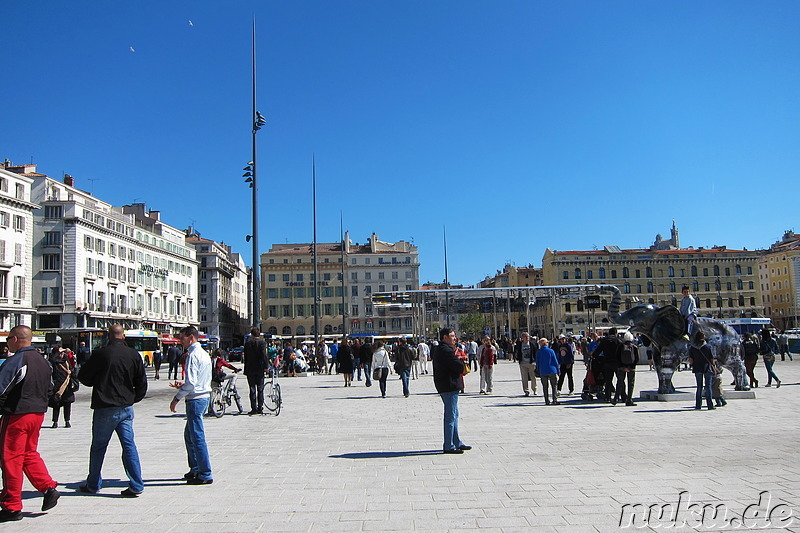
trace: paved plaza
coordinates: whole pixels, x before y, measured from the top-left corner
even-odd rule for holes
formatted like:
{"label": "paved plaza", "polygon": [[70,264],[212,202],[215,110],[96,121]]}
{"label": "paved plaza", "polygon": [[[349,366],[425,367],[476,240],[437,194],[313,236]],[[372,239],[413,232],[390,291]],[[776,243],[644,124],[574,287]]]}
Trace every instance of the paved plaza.
{"label": "paved plaza", "polygon": [[[39,448],[63,494],[56,509],[40,514],[41,496],[25,483],[25,519],[1,528],[10,531],[150,532],[171,531],[211,532],[280,531],[303,532],[355,531],[480,532],[615,531],[622,525],[645,525],[640,504],[665,510],[661,523],[652,513],[648,522],[655,531],[691,518],[691,510],[706,504],[723,504],[729,519],[746,511],[749,526],[767,530],[800,530],[800,435],[797,412],[800,401],[800,361],[776,363],[775,371],[784,380],[781,389],[767,388],[763,362],[755,370],[762,385],[755,400],[730,400],[728,406],[714,411],[693,411],[693,402],[640,402],[634,407],[582,402],[578,394],[563,398],[562,406],[545,406],[541,394],[523,398],[516,363],[502,362],[496,367],[494,394],[478,395],[478,374],[467,376],[467,392],[460,400],[462,439],[474,448],[462,455],[442,455],[442,405],[429,374],[411,382],[412,396],[404,399],[397,376],[390,376],[388,398],[381,400],[377,386],[365,388],[363,380],[346,389],[338,375],[281,378],[285,403],[280,417],[226,414],[222,419],[205,419],[214,475],[213,486],[186,486],[181,477],[187,470],[183,438],[184,416],[171,414],[167,408],[173,393],[166,380],[150,381],[148,395],[136,408],[135,428],[146,487],[139,499],[124,499],[118,494],[126,485],[118,442],[112,439],[103,473],[107,484],[97,496],[76,492],[86,475],[91,422],[90,389],[82,388],[73,409],[72,428],[50,429],[48,413]],[[637,374],[636,391],[656,388],[656,373],[641,369]],[[690,371],[676,374],[675,385],[694,389]],[[576,364],[576,379],[583,380],[583,366]],[[720,531],[720,522],[702,524]],[[239,377],[240,390],[246,390],[246,379]]]}

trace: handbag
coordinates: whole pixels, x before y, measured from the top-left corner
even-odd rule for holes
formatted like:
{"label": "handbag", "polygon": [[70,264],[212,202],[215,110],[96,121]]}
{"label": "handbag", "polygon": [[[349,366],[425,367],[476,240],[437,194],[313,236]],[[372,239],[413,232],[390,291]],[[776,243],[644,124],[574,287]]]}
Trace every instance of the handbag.
{"label": "handbag", "polygon": [[381,378],[381,368],[377,368],[373,369],[373,377],[372,375],[373,380],[380,380]]}
{"label": "handbag", "polygon": [[70,375],[70,387],[73,392],[77,392],[80,388],[80,384],[76,377],[74,375]]}
{"label": "handbag", "polygon": [[472,371],[468,362],[463,362],[464,366],[464,371],[462,374],[462,375],[466,375],[470,373]]}
{"label": "handbag", "polygon": [[51,407],[56,407],[60,405],[61,399],[67,387],[70,382],[70,378],[71,377],[67,376],[57,391],[52,394],[48,400],[48,405]]}

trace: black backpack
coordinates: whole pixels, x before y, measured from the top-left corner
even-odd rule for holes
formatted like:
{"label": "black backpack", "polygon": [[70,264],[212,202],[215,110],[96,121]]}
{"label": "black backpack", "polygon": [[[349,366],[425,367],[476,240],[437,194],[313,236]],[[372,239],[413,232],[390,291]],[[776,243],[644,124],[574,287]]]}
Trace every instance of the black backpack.
{"label": "black backpack", "polygon": [[622,346],[620,352],[620,358],[622,365],[628,365],[635,364],[636,362],[634,354],[633,345],[629,342],[625,342]]}

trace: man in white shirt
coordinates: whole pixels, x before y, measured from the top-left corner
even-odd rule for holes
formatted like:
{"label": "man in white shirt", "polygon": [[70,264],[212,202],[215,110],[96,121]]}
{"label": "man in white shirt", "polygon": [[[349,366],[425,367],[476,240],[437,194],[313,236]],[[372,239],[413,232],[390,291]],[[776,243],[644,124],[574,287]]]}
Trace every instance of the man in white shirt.
{"label": "man in white shirt", "polygon": [[193,325],[181,329],[179,336],[181,343],[187,351],[185,374],[185,381],[181,383],[177,381],[170,385],[177,388],[177,392],[170,405],[170,410],[175,413],[177,405],[180,400],[185,399],[186,407],[186,425],[184,435],[190,471],[183,475],[189,485],[203,485],[213,483],[209,454],[205,438],[203,417],[208,410],[210,401],[212,365],[209,355],[198,342],[198,331]]}
{"label": "man in white shirt", "polygon": [[417,348],[419,356],[420,374],[428,374],[428,358],[430,354],[430,349],[426,343],[423,341],[418,344]]}

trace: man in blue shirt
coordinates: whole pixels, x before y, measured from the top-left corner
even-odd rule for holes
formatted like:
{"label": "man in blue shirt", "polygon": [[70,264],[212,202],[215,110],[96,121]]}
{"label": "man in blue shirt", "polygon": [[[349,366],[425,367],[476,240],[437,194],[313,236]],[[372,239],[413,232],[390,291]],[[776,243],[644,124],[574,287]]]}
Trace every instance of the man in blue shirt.
{"label": "man in blue shirt", "polygon": [[557,381],[559,373],[559,364],[558,359],[555,353],[548,345],[548,339],[540,337],[539,342],[540,347],[536,354],[536,365],[539,371],[542,384],[544,397],[546,405],[551,405],[548,393],[548,388],[552,388],[552,397],[553,395],[552,405],[558,405],[557,397]]}

